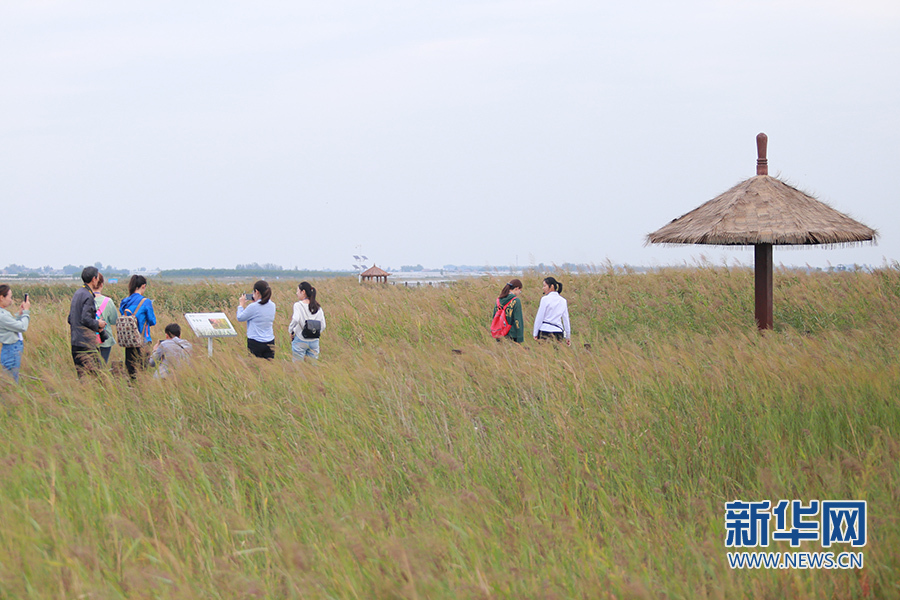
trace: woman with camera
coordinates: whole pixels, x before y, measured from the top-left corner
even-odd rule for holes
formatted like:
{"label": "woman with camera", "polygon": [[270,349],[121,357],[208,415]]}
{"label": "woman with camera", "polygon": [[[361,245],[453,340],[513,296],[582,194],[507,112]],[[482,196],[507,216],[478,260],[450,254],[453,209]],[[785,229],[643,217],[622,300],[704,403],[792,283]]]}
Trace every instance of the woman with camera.
{"label": "woman with camera", "polygon": [[247,348],[255,356],[270,360],[275,358],[274,348],[275,344],[273,325],[277,306],[271,300],[272,291],[268,283],[263,280],[258,280],[254,285],[252,294],[242,294],[239,298],[239,306],[237,310],[237,321],[247,322]]}
{"label": "woman with camera", "polygon": [[292,343],[292,357],[295,362],[302,361],[307,357],[317,361],[319,353],[319,338],[326,325],[324,312],[316,299],[316,289],[304,281],[299,284],[297,293],[298,301],[294,304],[292,320],[289,327]]}
{"label": "woman with camera", "polygon": [[8,309],[13,303],[12,289],[4,284],[0,286],[0,343],[3,347],[0,351],[0,363],[17,384],[24,344],[22,334],[27,330],[30,319],[29,313],[30,303],[27,293],[21,305],[19,312],[15,315]]}

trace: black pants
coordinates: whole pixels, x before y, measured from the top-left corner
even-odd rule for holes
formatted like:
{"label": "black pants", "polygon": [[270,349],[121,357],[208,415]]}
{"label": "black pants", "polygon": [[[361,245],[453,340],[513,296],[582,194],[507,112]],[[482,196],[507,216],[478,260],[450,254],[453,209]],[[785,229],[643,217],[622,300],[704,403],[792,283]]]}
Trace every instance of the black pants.
{"label": "black pants", "polygon": [[129,348],[125,347],[125,363],[128,374],[133,379],[136,377],[137,371],[146,369],[147,365],[148,348],[146,345],[141,347]]}
{"label": "black pants", "polygon": [[558,341],[564,341],[564,332],[555,332],[539,331],[537,336],[539,340],[546,339],[554,339]]}
{"label": "black pants", "polygon": [[275,358],[275,341],[274,339],[268,342],[261,342],[248,338],[247,341],[247,346],[250,353],[257,357],[270,360]]}
{"label": "black pants", "polygon": [[73,361],[79,378],[83,377],[86,374],[96,373],[99,368],[99,355],[96,347],[72,345],[71,349]]}

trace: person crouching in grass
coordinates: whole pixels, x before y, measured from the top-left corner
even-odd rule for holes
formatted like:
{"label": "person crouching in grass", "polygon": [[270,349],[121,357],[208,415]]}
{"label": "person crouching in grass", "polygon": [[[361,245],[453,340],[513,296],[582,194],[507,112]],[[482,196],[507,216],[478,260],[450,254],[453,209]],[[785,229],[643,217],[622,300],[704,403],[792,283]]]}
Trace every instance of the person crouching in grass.
{"label": "person crouching in grass", "polygon": [[173,323],[167,325],[164,329],[166,338],[158,342],[154,347],[149,359],[149,365],[159,367],[153,377],[164,378],[169,376],[173,370],[189,362],[192,350],[192,344],[180,338],[181,329],[178,324]]}

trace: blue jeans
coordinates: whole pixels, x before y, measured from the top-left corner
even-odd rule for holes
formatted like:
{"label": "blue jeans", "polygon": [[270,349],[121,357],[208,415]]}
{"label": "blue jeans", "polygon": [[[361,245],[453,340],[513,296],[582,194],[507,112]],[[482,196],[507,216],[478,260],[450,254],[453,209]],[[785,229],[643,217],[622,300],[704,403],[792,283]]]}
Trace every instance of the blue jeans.
{"label": "blue jeans", "polygon": [[293,362],[302,361],[307,357],[317,360],[319,353],[319,339],[305,340],[296,335],[291,345],[292,355]]}
{"label": "blue jeans", "polygon": [[23,341],[20,340],[12,344],[3,344],[0,354],[0,363],[3,367],[12,377],[17,384],[21,362],[21,358],[24,346]]}

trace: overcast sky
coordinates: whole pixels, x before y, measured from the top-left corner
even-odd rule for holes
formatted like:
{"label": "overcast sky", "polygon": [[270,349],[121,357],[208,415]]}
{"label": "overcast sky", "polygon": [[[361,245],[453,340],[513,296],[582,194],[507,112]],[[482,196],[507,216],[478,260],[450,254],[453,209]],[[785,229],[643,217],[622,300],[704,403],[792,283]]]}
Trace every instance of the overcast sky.
{"label": "overcast sky", "polygon": [[0,265],[110,264],[129,268],[232,267],[239,263],[276,263],[287,267],[348,269],[360,251],[380,265],[623,263],[652,266],[698,260],[752,263],[753,253],[705,246],[644,247],[645,235],[756,173],[756,133],[769,135],[769,171],[880,232],[878,246],[774,251],[776,264],[868,263],[877,266],[900,258],[900,5],[896,0],[759,0],[599,2],[595,0],[418,2],[397,0],[292,2],[4,2],[0,7],[0,190],[3,228]]}

